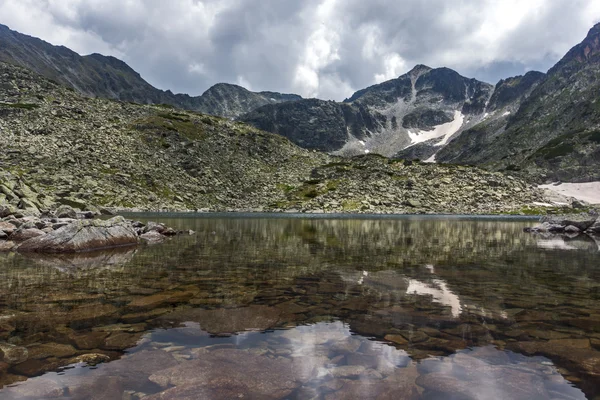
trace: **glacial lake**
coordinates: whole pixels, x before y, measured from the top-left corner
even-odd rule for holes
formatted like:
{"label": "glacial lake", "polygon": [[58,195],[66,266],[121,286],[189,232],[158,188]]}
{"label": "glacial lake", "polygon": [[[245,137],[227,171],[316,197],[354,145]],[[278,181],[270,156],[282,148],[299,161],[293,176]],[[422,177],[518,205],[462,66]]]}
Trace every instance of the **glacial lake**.
{"label": "glacial lake", "polygon": [[159,245],[75,255],[39,256],[0,253],[0,399],[511,399],[598,399],[600,395],[600,247],[591,237],[545,237],[522,232],[536,221],[516,218],[404,217],[317,218],[308,216],[140,214],[127,217],[162,222],[177,229],[194,230],[196,234],[179,236]]}

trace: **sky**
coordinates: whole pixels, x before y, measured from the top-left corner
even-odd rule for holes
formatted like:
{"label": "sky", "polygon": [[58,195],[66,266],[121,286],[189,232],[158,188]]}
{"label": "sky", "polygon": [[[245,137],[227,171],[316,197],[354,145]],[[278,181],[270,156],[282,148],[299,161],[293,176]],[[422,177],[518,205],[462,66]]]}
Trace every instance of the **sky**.
{"label": "sky", "polygon": [[573,46],[580,42],[595,23],[600,22],[600,0],[167,0],[0,0],[0,22],[19,32],[38,37],[56,45],[64,45],[81,54],[99,53],[114,56],[125,61],[153,86],[198,96],[217,82],[235,83],[255,91],[268,90],[342,101],[358,89],[401,76],[419,63],[434,67],[449,67],[468,77],[473,77],[490,83],[531,70],[546,71]]}

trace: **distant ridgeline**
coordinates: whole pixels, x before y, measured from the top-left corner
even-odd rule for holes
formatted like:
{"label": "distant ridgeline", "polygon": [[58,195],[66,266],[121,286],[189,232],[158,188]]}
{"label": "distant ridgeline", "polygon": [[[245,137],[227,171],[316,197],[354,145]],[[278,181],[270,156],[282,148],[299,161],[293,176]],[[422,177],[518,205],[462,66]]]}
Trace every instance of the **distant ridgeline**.
{"label": "distant ridgeline", "polygon": [[0,60],[28,68],[88,96],[109,98],[146,104],[165,104],[184,109],[240,120],[263,130],[285,136],[298,146],[345,156],[374,153],[394,158],[417,159],[433,162],[472,164],[495,170],[508,170],[537,180],[592,181],[600,179],[600,84],[600,23],[591,29],[587,37],[546,73],[532,71],[524,75],[501,80],[495,86],[462,76],[447,68],[431,68],[419,65],[400,77],[360,90],[342,102],[303,99],[298,95],[269,92],[251,92],[237,85],[219,83],[196,97],[159,90],[144,81],[137,72],[118,59],[97,54],[82,56],[62,46],[54,46],[39,39],[18,33],[0,24]]}

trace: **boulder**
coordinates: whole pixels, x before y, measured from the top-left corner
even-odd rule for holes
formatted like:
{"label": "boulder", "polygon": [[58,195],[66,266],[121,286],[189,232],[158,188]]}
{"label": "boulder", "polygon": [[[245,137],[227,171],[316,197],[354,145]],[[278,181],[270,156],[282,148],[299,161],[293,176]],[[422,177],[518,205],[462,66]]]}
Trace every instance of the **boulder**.
{"label": "boulder", "polygon": [[600,234],[600,218],[598,218],[587,230],[588,232],[593,233]]}
{"label": "boulder", "polygon": [[45,235],[27,240],[20,245],[16,250],[24,252],[69,253],[124,246],[135,245],[138,243],[138,238],[133,228],[121,217],[119,216],[105,221],[101,220],[79,220]]}
{"label": "boulder", "polygon": [[16,226],[13,224],[7,221],[0,221],[0,230],[8,235],[12,234],[16,229]]}
{"label": "boulder", "polygon": [[582,231],[577,227],[572,225],[571,225],[569,225],[565,227],[564,231],[567,233],[578,233]]}
{"label": "boulder", "polygon": [[552,225],[558,225],[563,227],[572,226],[576,227],[581,231],[585,231],[595,223],[598,216],[593,214],[587,213],[583,213],[581,214],[560,215],[554,216],[545,216],[541,218],[540,222],[544,223],[546,222]]}
{"label": "boulder", "polygon": [[17,212],[17,208],[15,206],[8,204],[3,204],[5,205],[0,205],[0,218],[4,218]]}
{"label": "boulder", "polygon": [[45,235],[46,233],[36,228],[26,228],[24,229],[20,228],[13,232],[10,236],[10,240],[17,242],[23,242],[28,240],[34,238]]}
{"label": "boulder", "polygon": [[155,244],[160,243],[166,239],[163,235],[156,231],[150,231],[140,235],[140,238],[149,244]]}
{"label": "boulder", "polygon": [[71,207],[68,205],[61,205],[55,212],[56,216],[59,218],[68,218],[75,219],[77,218],[77,214],[75,210]]}
{"label": "boulder", "polygon": [[12,241],[0,240],[0,252],[9,251],[13,249],[16,245],[16,243]]}

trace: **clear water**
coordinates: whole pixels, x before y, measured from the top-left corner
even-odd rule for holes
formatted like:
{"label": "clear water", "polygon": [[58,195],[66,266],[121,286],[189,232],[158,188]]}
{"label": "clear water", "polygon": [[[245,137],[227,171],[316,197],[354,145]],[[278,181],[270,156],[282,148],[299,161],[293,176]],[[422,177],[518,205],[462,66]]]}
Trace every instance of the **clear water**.
{"label": "clear water", "polygon": [[138,220],[159,220],[177,228],[196,230],[196,235],[177,237],[161,245],[73,256],[32,256],[0,253],[0,399],[9,399],[389,399],[594,399],[600,395],[600,247],[591,237],[547,238],[521,232],[532,221],[509,219],[473,219],[446,217],[362,218],[358,219],[249,216],[177,216],[135,215]]}

